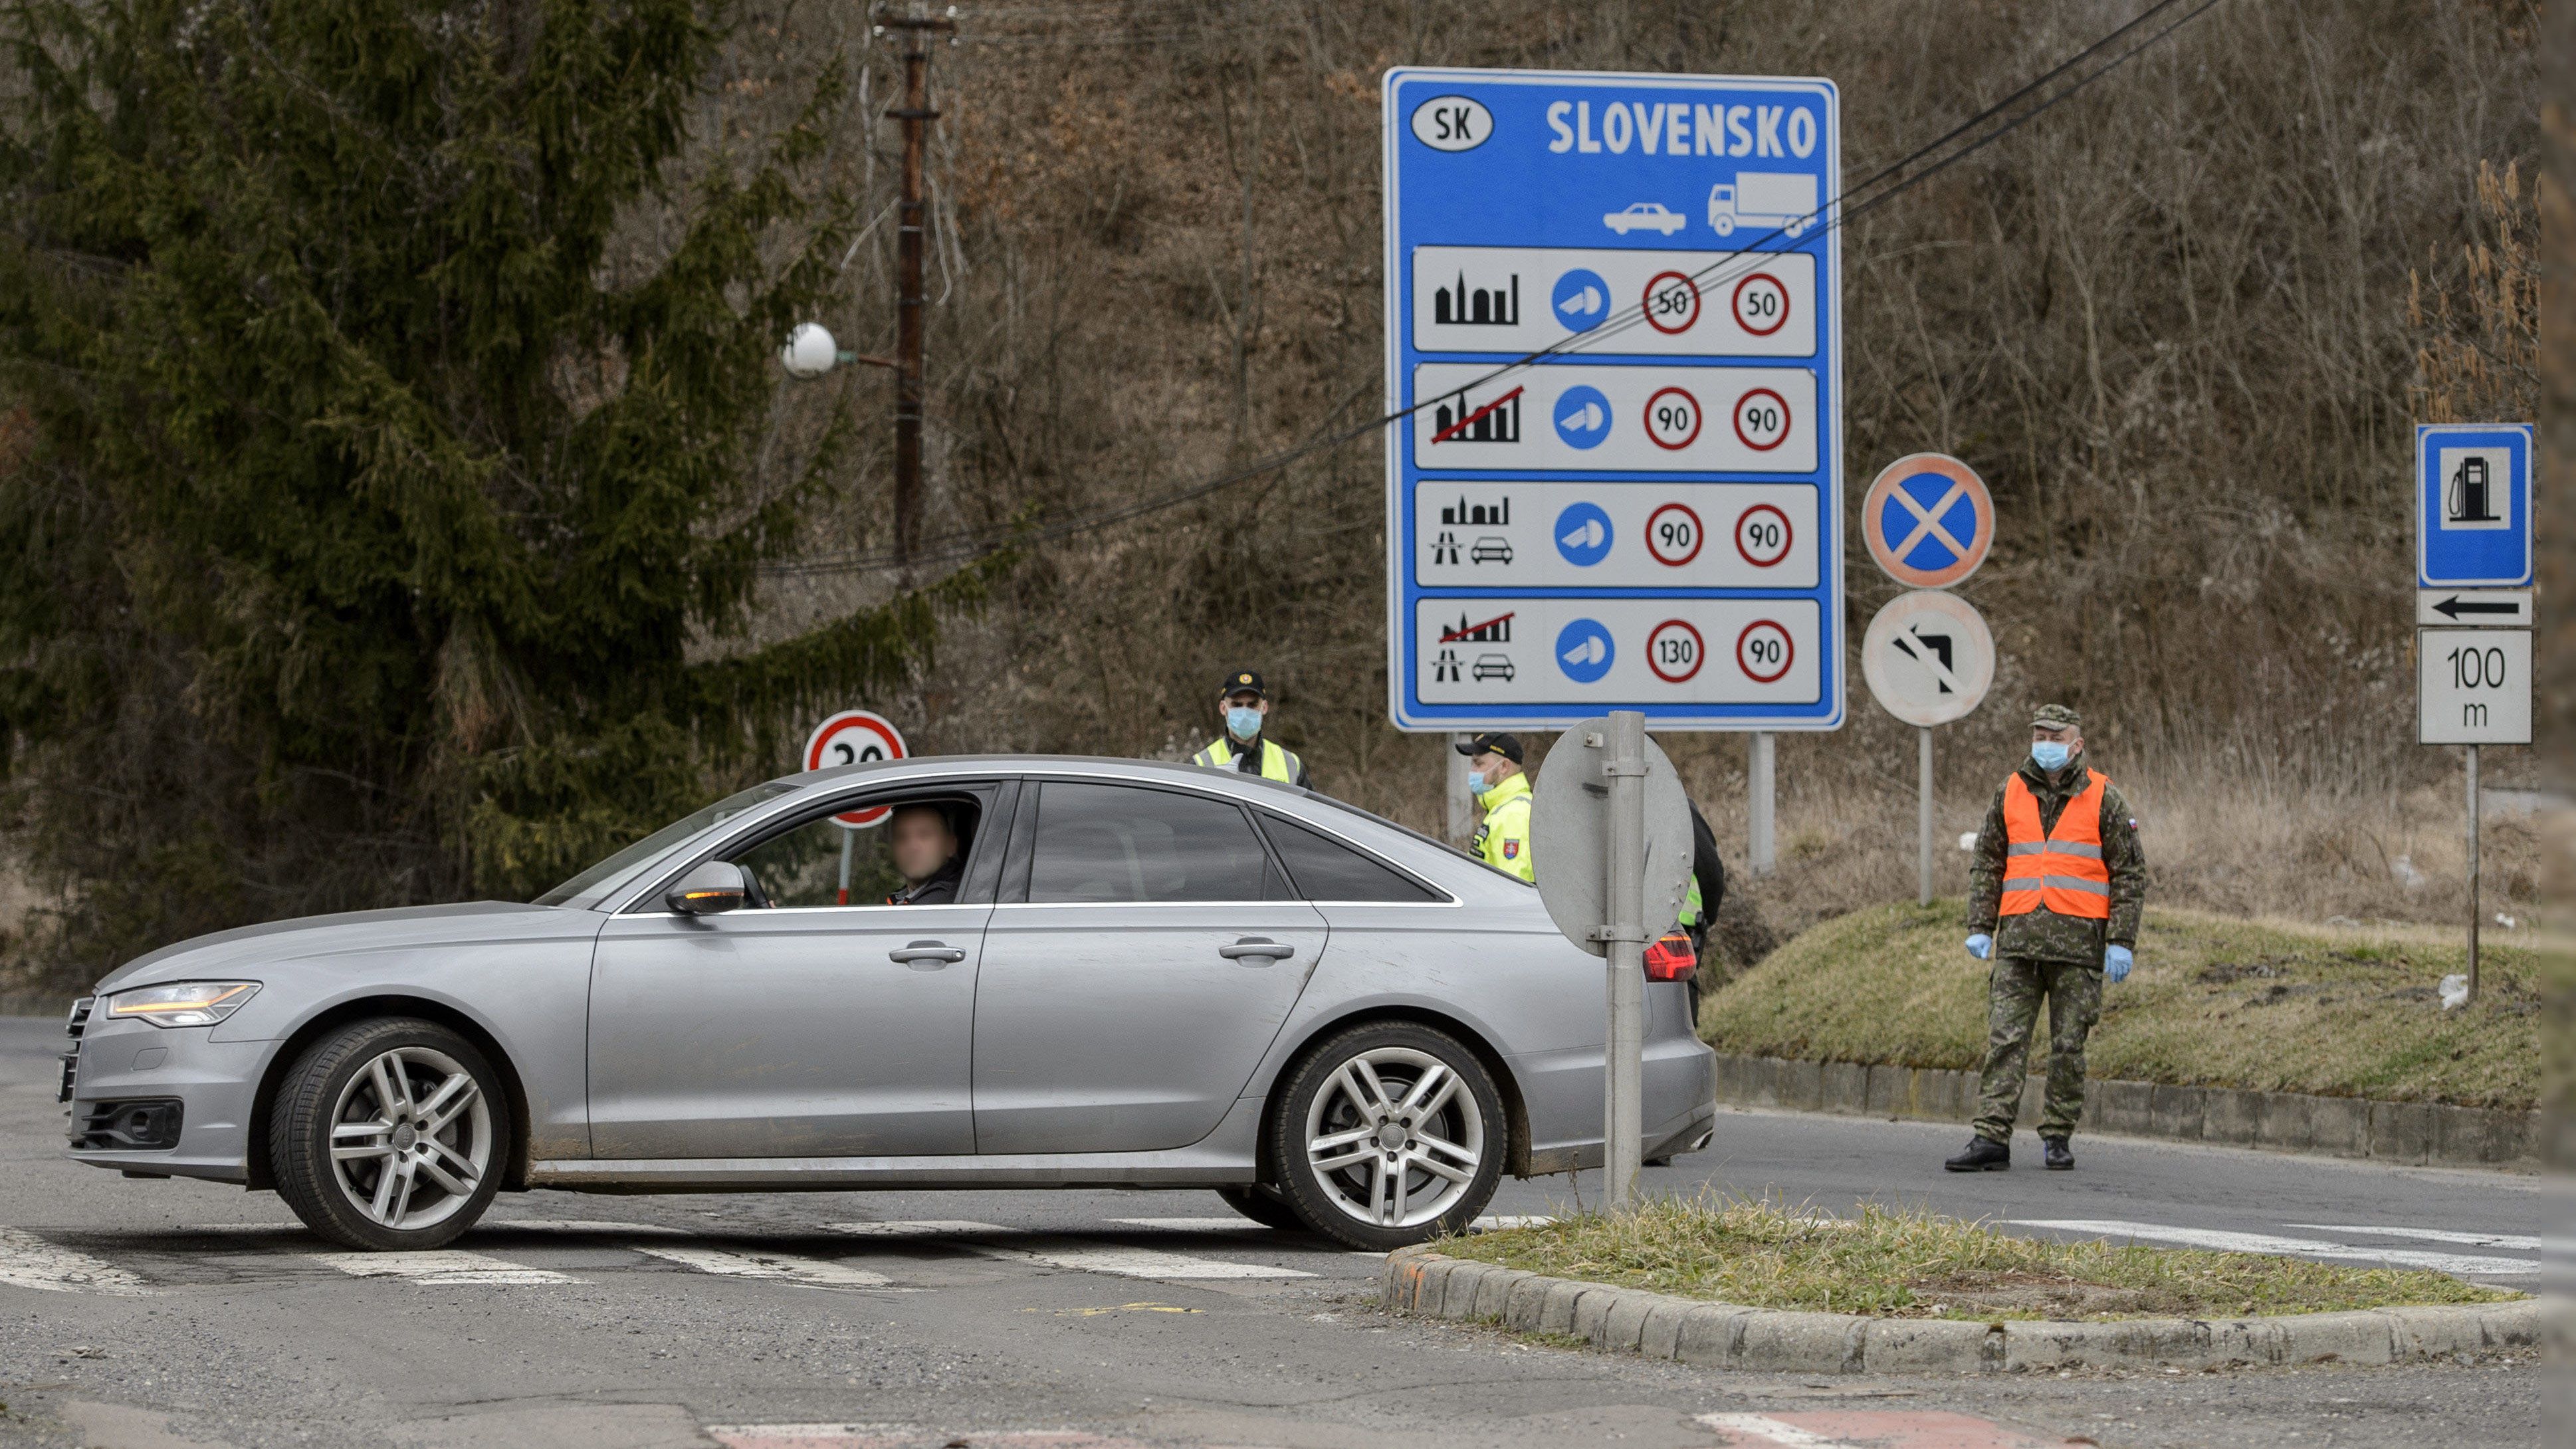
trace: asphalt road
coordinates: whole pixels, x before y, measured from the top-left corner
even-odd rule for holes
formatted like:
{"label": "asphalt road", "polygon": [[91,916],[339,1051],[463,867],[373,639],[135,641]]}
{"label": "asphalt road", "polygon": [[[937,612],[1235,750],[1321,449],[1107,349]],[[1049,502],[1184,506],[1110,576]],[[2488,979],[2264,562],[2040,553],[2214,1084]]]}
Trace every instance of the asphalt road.
{"label": "asphalt road", "polygon": [[[193,1445],[584,1446],[734,1445],[734,1449],[1114,1449],[1119,1446],[1729,1445],[2379,1445],[2540,1443],[2538,1368],[2526,1359],[2441,1367],[1927,1380],[1728,1374],[1532,1345],[1488,1332],[1386,1318],[1369,1305],[1373,1260],[1239,1222],[1208,1192],[931,1193],[619,1198],[544,1192],[510,1196],[449,1254],[399,1260],[335,1254],[294,1226],[274,1197],[185,1181],[130,1181],[65,1161],[51,1081],[58,1023],[0,1019],[0,1444],[175,1449]],[[2433,1253],[2467,1276],[2530,1287],[2544,1205],[2535,1179],[2078,1138],[2079,1171],[1947,1176],[1937,1166],[1961,1130],[1853,1119],[1729,1112],[1711,1149],[1649,1174],[1651,1190],[1760,1192],[1838,1212],[1866,1199],[2012,1222],[2092,1225],[2014,1230],[2181,1240],[2211,1233],[2344,1260]],[[1493,1212],[1548,1213],[1574,1201],[1564,1178],[1507,1185]]]}

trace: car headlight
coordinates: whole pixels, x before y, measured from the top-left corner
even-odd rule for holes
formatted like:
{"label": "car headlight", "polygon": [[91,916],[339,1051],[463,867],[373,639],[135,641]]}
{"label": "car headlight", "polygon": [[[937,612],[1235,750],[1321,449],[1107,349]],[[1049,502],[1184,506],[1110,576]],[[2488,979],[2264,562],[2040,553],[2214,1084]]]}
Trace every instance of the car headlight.
{"label": "car headlight", "polygon": [[173,983],[118,992],[107,999],[105,1014],[111,1018],[137,1018],[165,1028],[208,1026],[222,1021],[250,999],[260,983],[239,981]]}

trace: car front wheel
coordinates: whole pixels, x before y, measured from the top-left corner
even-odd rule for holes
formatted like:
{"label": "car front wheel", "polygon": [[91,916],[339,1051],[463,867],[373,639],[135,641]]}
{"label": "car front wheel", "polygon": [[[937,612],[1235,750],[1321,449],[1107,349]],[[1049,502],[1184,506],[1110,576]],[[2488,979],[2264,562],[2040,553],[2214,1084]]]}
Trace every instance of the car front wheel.
{"label": "car front wheel", "polygon": [[353,1023],[316,1042],[299,1057],[282,1081],[270,1116],[269,1141],[276,1189],[296,1215],[317,1234],[351,1248],[410,1251],[442,1246],[471,1227],[492,1200],[508,1156],[509,1115],[494,1071],[475,1046],[453,1031],[426,1020],[388,1018]]}
{"label": "car front wheel", "polygon": [[1273,1097],[1267,1175],[1299,1219],[1318,1232],[1361,1250],[1383,1251],[1465,1231],[1492,1198],[1508,1148],[1508,1123],[1497,1088],[1481,1061],[1449,1033],[1409,1021],[1360,1025],[1338,1034],[1305,1057]]}

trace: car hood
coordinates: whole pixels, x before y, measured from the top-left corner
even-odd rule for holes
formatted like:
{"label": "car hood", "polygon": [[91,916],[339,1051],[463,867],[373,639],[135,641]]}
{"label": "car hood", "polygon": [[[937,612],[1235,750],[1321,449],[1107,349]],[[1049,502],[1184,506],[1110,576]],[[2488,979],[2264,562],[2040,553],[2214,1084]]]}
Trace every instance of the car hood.
{"label": "car hood", "polygon": [[99,993],[135,986],[247,973],[262,965],[284,961],[500,939],[595,933],[604,920],[592,911],[494,901],[484,901],[353,912],[292,919],[211,933],[163,947],[120,966],[96,985]]}

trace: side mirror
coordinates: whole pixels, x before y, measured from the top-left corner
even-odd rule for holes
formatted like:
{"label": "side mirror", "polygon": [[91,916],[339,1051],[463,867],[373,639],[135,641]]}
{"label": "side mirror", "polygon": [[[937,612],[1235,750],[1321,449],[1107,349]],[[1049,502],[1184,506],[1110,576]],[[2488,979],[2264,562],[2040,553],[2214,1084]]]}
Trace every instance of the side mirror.
{"label": "side mirror", "polygon": [[665,893],[664,902],[672,911],[686,915],[709,915],[732,911],[745,904],[747,897],[745,877],[739,866],[725,861],[707,861],[694,868]]}

